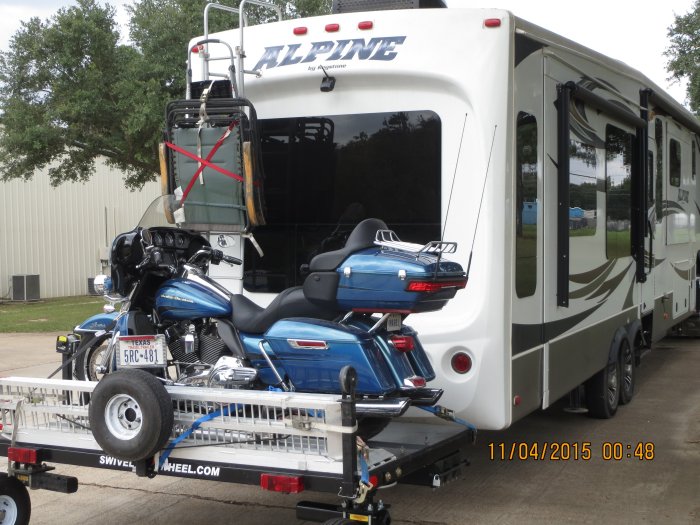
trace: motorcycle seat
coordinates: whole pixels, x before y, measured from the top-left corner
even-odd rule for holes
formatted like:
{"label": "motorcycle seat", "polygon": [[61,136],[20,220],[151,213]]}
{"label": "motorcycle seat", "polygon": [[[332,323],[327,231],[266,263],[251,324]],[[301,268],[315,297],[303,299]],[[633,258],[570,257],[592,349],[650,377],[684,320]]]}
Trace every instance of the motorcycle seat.
{"label": "motorcycle seat", "polygon": [[303,292],[303,287],[299,286],[286,289],[279,293],[275,299],[265,308],[261,307],[246,297],[240,294],[234,294],[231,298],[233,324],[238,330],[250,333],[261,334],[265,332],[278,320],[293,317],[306,317],[330,320],[336,317],[338,313],[315,305],[307,300]]}
{"label": "motorcycle seat", "polygon": [[312,272],[333,271],[351,254],[357,251],[374,246],[377,231],[389,229],[382,219],[368,218],[359,223],[350,234],[344,247],[337,250],[327,252],[316,255],[309,263],[309,270]]}

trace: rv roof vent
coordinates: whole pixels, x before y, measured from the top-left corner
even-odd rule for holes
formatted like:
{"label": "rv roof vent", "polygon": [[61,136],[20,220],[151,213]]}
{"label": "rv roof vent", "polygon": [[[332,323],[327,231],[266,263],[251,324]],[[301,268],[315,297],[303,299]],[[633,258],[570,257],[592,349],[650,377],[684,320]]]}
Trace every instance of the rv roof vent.
{"label": "rv roof vent", "polygon": [[369,11],[401,9],[432,8],[444,8],[446,6],[443,0],[333,0],[332,9],[332,13],[343,13]]}

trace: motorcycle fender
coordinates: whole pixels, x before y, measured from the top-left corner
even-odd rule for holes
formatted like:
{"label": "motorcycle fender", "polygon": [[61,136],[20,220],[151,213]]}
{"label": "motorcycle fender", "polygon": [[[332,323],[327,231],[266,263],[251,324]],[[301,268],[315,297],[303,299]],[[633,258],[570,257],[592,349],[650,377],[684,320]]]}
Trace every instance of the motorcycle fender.
{"label": "motorcycle fender", "polygon": [[110,326],[114,323],[118,315],[117,311],[109,313],[98,313],[88,318],[75,328],[75,332],[82,334],[88,332],[94,332],[102,330],[108,330]]}
{"label": "motorcycle fender", "polygon": [[341,393],[339,376],[342,368],[347,365],[354,366],[358,376],[357,393],[368,395],[385,395],[396,391],[395,383],[380,350],[369,333],[357,328],[323,320],[307,318],[291,318],[278,321],[266,332],[264,337],[276,355],[297,390],[309,392]]}

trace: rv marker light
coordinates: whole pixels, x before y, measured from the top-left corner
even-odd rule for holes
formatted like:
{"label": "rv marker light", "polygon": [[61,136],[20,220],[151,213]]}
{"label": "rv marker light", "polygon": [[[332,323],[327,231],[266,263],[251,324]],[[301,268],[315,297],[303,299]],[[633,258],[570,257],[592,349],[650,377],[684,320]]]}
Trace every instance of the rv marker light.
{"label": "rv marker light", "polygon": [[497,28],[501,26],[501,19],[495,18],[484,19],[484,26],[488,28]]}
{"label": "rv marker light", "polygon": [[335,23],[333,24],[327,24],[325,27],[326,32],[335,32],[339,31],[340,27],[339,24]]}
{"label": "rv marker light", "polygon": [[468,354],[462,352],[458,352],[452,357],[451,361],[451,365],[454,371],[460,374],[465,374],[471,370],[472,365],[472,361]]}
{"label": "rv marker light", "polygon": [[293,34],[296,35],[306,35],[308,31],[307,27],[295,27],[293,30]]}
{"label": "rv marker light", "polygon": [[371,21],[363,21],[358,23],[358,29],[363,30],[368,30],[373,28],[373,22]]}

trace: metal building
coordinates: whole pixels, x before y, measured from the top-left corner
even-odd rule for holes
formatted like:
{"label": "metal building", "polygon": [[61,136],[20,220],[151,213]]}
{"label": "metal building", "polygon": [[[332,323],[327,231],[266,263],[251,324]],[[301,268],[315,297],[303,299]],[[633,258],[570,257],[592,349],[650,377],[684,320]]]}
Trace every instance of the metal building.
{"label": "metal building", "polygon": [[89,279],[102,272],[112,240],[117,233],[134,228],[148,204],[160,193],[158,182],[147,183],[141,190],[133,192],[124,187],[122,173],[99,162],[94,176],[86,183],[65,183],[57,187],[51,187],[47,169],[38,171],[31,181],[18,180],[0,183],[0,300],[43,298],[84,295],[88,293]]}

